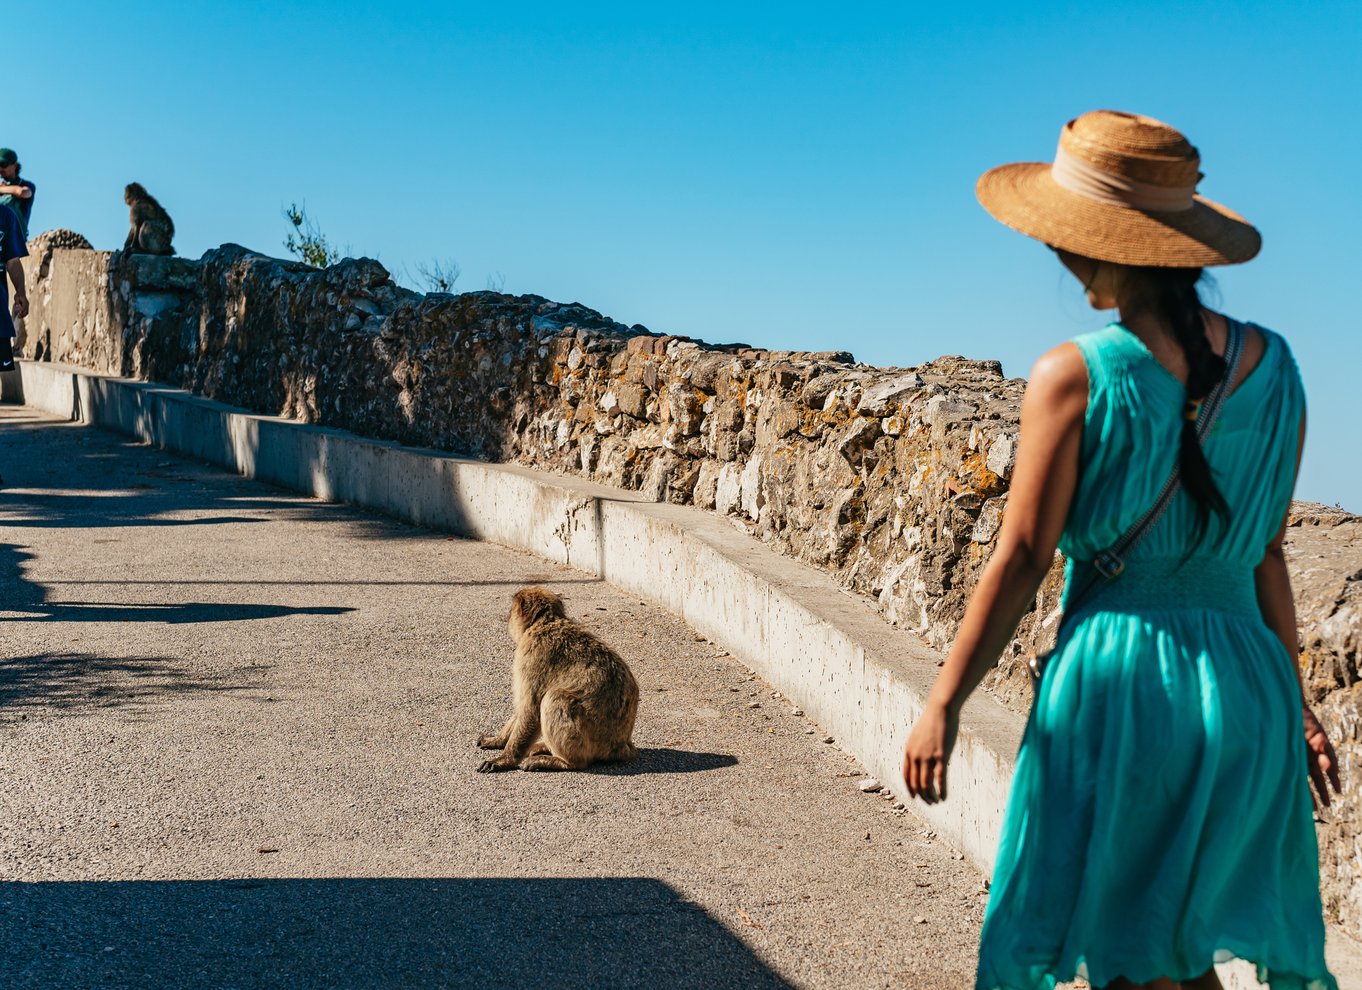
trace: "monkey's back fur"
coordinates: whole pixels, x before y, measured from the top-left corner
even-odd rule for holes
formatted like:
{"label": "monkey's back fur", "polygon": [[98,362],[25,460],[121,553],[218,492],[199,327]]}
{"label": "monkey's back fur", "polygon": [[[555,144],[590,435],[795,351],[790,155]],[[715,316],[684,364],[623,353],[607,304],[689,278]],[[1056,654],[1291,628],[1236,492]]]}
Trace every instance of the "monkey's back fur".
{"label": "monkey's back fur", "polygon": [[526,657],[527,673],[542,669],[541,734],[555,754],[563,756],[569,763],[584,765],[594,759],[629,759],[635,755],[631,740],[639,696],[638,685],[627,664],[609,647],[570,619],[550,619],[539,624],[538,634]]}
{"label": "monkey's back fur", "polygon": [[136,253],[168,256],[174,253],[173,245],[174,225],[169,215],[154,197],[150,195],[140,183],[133,182],[125,187],[125,201],[130,209],[130,230],[124,245],[124,254]]}
{"label": "monkey's back fur", "polygon": [[517,648],[512,667],[514,700],[512,716],[499,734],[480,737],[479,746],[505,749],[501,756],[478,767],[482,773],[518,767],[526,770],[581,769],[594,762],[630,760],[637,754],[631,739],[638,706],[639,688],[630,668],[614,650],[567,616],[560,598],[543,588],[528,588],[516,593],[508,624]]}

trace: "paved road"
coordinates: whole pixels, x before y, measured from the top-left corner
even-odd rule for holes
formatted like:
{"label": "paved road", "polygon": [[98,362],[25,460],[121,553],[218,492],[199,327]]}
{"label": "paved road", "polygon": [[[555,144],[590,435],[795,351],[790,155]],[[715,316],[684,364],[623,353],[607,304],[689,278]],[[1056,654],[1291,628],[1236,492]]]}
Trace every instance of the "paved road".
{"label": "paved road", "polygon": [[[514,550],[463,541],[249,482],[107,434],[4,406],[0,419],[0,777],[0,985],[7,987],[523,987],[969,987],[983,903],[981,876],[884,799],[859,793],[857,765],[715,644],[704,642],[670,615],[586,576]],[[476,734],[496,726],[509,701],[509,646],[503,620],[512,590],[533,581],[563,593],[573,613],[630,659],[643,688],[636,764],[594,773],[477,775]]]}

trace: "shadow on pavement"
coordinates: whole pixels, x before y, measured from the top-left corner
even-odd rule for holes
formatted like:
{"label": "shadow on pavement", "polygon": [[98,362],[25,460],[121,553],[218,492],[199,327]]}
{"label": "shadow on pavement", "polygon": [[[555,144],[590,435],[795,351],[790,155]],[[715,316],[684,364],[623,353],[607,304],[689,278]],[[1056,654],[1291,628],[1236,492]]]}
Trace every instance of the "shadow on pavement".
{"label": "shadow on pavement", "polygon": [[24,579],[22,564],[34,556],[16,544],[0,543],[0,613],[7,613],[1,621],[12,622],[47,621],[70,622],[163,622],[168,624],[242,621],[300,615],[341,615],[355,610],[350,606],[291,606],[250,603],[127,603],[54,601],[49,599],[46,587]]}
{"label": "shadow on pavement", "polygon": [[123,579],[107,580],[63,579],[46,581],[48,586],[69,585],[131,586],[183,586],[194,585],[217,586],[348,587],[448,587],[521,586],[537,583],[551,585],[602,584],[604,579],[597,577],[569,578],[556,577],[518,578],[506,580],[346,580],[201,579],[172,580],[152,579]]}
{"label": "shadow on pavement", "polygon": [[[339,507],[248,480],[221,469],[156,449],[126,437],[75,424],[7,414],[1,416],[6,442],[4,462],[5,487],[0,489],[0,525],[31,528],[94,528],[185,526],[268,523],[271,517],[243,513],[268,511],[275,518],[302,520],[335,518]],[[391,526],[349,515],[358,528],[379,535],[396,535]]]}
{"label": "shadow on pavement", "polygon": [[[65,529],[77,526],[83,528],[196,526],[226,524],[250,524],[265,523],[264,519],[242,516],[211,516],[191,518],[162,518],[147,516],[115,514],[101,517],[88,510],[80,512],[51,510],[47,515],[8,517],[3,520],[3,525],[16,527]],[[56,500],[58,496],[25,496],[26,508],[31,511],[49,508]],[[100,499],[100,508],[109,508],[111,499]],[[77,498],[73,496],[63,496],[69,500]]]}
{"label": "shadow on pavement", "polygon": [[10,613],[3,621],[18,622],[30,621],[89,622],[163,622],[167,624],[242,621],[300,615],[341,615],[355,610],[351,607],[331,606],[309,606],[297,607],[268,604],[234,603],[203,603],[147,604],[45,601],[38,604],[25,604],[0,609]]}
{"label": "shadow on pavement", "polygon": [[660,881],[648,878],[538,879],[301,879],[0,883],[0,966],[7,987],[198,988],[480,988],[670,988],[676,990],[790,987],[718,921]]}
{"label": "shadow on pavement", "polygon": [[588,772],[605,775],[628,776],[648,774],[691,773],[736,766],[738,762],[737,757],[727,754],[696,752],[665,748],[639,748],[636,759],[624,764],[598,764],[590,768]]}
{"label": "shadow on pavement", "polygon": [[[226,681],[198,677],[188,674],[172,660],[163,657],[115,658],[72,652],[46,654],[0,659],[0,714],[7,709],[37,708],[140,707],[166,694],[204,692],[228,692],[240,690],[239,686]],[[4,939],[4,929],[0,926],[0,940]]]}

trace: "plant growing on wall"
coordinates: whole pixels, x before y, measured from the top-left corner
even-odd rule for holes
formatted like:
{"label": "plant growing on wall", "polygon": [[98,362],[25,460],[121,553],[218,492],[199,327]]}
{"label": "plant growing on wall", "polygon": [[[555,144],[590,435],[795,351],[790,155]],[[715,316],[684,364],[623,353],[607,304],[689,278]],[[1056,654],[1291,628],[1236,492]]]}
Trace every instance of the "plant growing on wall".
{"label": "plant growing on wall", "polygon": [[305,203],[302,207],[293,202],[282,212],[292,227],[284,242],[285,248],[293,255],[313,267],[326,268],[340,260],[341,252],[331,244],[312,218],[307,215]]}
{"label": "plant growing on wall", "polygon": [[461,273],[461,269],[452,259],[438,260],[419,263],[415,266],[417,280],[426,292],[451,293]]}

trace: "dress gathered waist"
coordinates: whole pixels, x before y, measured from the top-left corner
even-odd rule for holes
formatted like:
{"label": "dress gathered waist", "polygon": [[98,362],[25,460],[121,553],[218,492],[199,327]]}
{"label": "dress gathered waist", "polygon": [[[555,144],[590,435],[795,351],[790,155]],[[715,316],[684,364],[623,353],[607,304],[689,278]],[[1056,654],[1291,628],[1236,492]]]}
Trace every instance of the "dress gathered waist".
{"label": "dress gathered waist", "polygon": [[[1121,574],[1113,579],[1101,582],[1079,605],[1075,612],[1085,614],[1095,611],[1131,612],[1183,610],[1211,611],[1258,616],[1260,612],[1256,594],[1253,566],[1205,556],[1178,557],[1144,558],[1127,561]],[[1066,600],[1073,586],[1072,573],[1082,573],[1092,566],[1086,562],[1075,562],[1065,593]]]}

